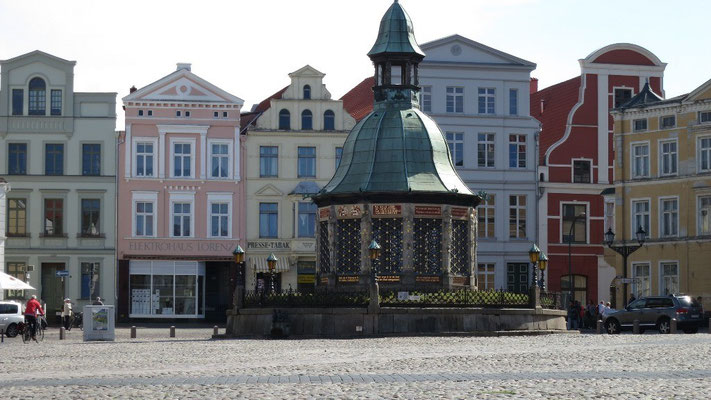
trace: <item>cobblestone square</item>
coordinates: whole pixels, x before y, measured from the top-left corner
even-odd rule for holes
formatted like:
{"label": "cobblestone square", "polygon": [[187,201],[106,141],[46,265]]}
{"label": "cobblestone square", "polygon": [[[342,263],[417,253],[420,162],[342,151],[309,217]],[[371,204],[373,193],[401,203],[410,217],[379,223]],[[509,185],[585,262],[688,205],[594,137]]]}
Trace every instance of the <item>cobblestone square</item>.
{"label": "cobblestone square", "polygon": [[363,399],[398,398],[411,399],[434,398],[548,398],[561,399],[590,398],[661,398],[711,399],[711,337],[708,333],[667,335],[648,333],[641,335],[624,334],[620,335],[564,334],[541,336],[494,337],[398,337],[340,340],[311,339],[301,340],[210,340],[212,329],[178,329],[174,339],[166,328],[138,328],[138,339],[130,339],[128,328],[118,328],[116,342],[83,342],[81,330],[69,332],[67,340],[58,341],[58,330],[51,329],[43,342],[23,344],[19,338],[7,339],[0,346],[0,387],[5,398],[20,399],[42,398],[61,399],[168,399],[199,398],[212,399],[353,398]]}

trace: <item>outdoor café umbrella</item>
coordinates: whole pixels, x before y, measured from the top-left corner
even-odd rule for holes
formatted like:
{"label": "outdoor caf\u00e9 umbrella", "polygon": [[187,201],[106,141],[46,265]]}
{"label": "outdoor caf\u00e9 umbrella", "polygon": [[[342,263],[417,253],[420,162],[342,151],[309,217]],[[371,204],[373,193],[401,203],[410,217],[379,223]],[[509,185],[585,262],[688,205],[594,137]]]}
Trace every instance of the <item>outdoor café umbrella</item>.
{"label": "outdoor caf\u00e9 umbrella", "polygon": [[36,289],[24,282],[12,276],[0,271],[0,289],[5,290],[25,290],[27,289],[31,290]]}

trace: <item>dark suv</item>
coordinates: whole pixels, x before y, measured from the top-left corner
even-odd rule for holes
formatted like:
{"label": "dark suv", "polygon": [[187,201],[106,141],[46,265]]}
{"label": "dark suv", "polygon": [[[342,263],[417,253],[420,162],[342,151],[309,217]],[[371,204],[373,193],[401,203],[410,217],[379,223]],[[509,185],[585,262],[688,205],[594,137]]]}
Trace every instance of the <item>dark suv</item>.
{"label": "dark suv", "polygon": [[603,321],[606,331],[610,334],[616,334],[623,330],[632,330],[634,321],[639,319],[640,333],[649,328],[655,328],[661,333],[670,333],[671,319],[676,318],[677,322],[677,328],[687,333],[696,333],[704,320],[702,307],[696,300],[689,296],[683,295],[670,295],[668,296],[652,296],[638,299],[629,304],[625,309],[608,314]]}

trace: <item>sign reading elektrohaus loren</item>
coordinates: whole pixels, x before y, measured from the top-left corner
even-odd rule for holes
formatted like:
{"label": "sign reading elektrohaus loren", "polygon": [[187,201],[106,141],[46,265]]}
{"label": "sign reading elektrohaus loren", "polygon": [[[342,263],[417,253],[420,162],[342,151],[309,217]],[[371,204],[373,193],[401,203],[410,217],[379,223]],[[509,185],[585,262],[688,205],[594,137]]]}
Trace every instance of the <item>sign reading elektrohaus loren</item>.
{"label": "sign reading elektrohaus loren", "polygon": [[168,241],[150,240],[142,240],[138,241],[130,241],[128,245],[128,251],[133,252],[142,252],[179,254],[186,253],[207,253],[230,254],[235,246],[235,241],[194,241],[172,240]]}

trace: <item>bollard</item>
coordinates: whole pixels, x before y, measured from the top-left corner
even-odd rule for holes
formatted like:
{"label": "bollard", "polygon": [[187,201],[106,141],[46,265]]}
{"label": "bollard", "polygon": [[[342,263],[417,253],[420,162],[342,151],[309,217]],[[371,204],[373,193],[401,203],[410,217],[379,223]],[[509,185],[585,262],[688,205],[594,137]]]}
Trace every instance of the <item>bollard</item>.
{"label": "bollard", "polygon": [[136,326],[131,326],[130,333],[130,338],[135,339],[136,337]]}
{"label": "bollard", "polygon": [[670,322],[670,334],[676,334],[677,332],[677,320],[676,318],[672,318]]}
{"label": "bollard", "polygon": [[65,338],[65,329],[64,327],[60,327],[59,334],[59,340],[64,340]]}
{"label": "bollard", "polygon": [[170,329],[170,337],[173,338],[175,337],[175,326],[171,326]]}
{"label": "bollard", "polygon": [[635,319],[633,322],[633,333],[635,334],[639,334],[640,332],[639,320]]}
{"label": "bollard", "polygon": [[596,327],[596,332],[597,334],[601,334],[603,330],[603,323],[600,319],[599,321],[598,319]]}
{"label": "bollard", "polygon": [[5,333],[4,329],[0,329],[0,343],[4,343],[4,339]]}
{"label": "bollard", "polygon": [[213,328],[213,335],[217,336],[219,331],[219,329],[217,325],[216,324]]}

